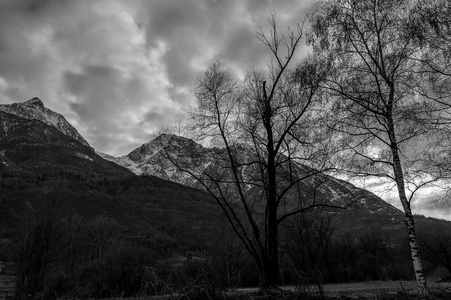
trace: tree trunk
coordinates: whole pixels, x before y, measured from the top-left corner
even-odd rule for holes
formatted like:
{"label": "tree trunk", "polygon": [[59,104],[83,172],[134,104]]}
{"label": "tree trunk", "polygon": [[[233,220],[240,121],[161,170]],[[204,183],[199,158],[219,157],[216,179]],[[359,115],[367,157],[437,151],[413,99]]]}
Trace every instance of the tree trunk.
{"label": "tree trunk", "polygon": [[263,279],[260,285],[264,288],[271,288],[276,286],[279,282],[280,276],[278,252],[279,248],[278,237],[277,210],[276,204],[269,203],[268,208],[268,220],[266,246],[266,251],[265,256],[262,261],[263,265]]}
{"label": "tree trunk", "polygon": [[272,255],[268,253],[268,254],[262,261],[263,265],[263,269],[262,276],[260,279],[260,287],[263,289],[269,289],[276,288],[278,283],[279,283],[279,275],[280,271],[279,270],[278,257],[272,257]]}
{"label": "tree trunk", "polygon": [[263,118],[263,122],[267,136],[267,142],[266,146],[268,159],[267,164],[267,172],[268,176],[267,189],[267,199],[265,215],[266,219],[265,234],[265,252],[262,260],[263,268],[263,280],[261,283],[261,288],[272,288],[278,285],[280,276],[278,253],[278,224],[277,213],[278,209],[277,194],[276,190],[277,186],[276,150],[274,147],[274,141],[272,119],[272,115],[273,113],[271,105],[272,98],[266,95],[266,82],[262,82],[262,86],[265,103],[265,108]]}
{"label": "tree trunk", "polygon": [[407,198],[405,188],[403,171],[399,155],[393,121],[390,117],[388,121],[390,143],[393,159],[393,168],[398,191],[399,198],[402,204],[405,214],[405,221],[408,233],[408,238],[411,254],[415,274],[420,294],[424,296],[428,295],[426,281],[422,265],[415,229],[414,218],[411,210],[410,203]]}

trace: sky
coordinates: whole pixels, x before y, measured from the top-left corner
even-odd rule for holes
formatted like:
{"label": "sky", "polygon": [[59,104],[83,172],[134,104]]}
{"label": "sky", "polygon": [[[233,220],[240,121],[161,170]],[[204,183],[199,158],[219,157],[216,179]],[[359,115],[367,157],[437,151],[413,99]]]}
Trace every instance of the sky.
{"label": "sky", "polygon": [[[451,193],[449,189],[449,180],[442,180],[432,184],[427,185],[415,192],[411,202],[411,207],[414,214],[437,218],[451,221],[451,203],[450,199]],[[394,182],[390,180],[386,180],[379,178],[369,177],[367,178],[355,179],[342,178],[361,188],[369,190],[384,200],[402,211],[403,211],[401,203],[398,195],[398,191]],[[407,184],[406,196],[409,198],[413,189],[409,189]]]}
{"label": "sky", "polygon": [[[268,62],[268,50],[254,37],[260,26],[264,29],[268,28],[267,19],[271,12],[275,12],[281,29],[303,22],[305,13],[311,4],[310,0],[124,0],[0,0],[0,104],[22,102],[34,97],[39,97],[47,107],[63,115],[97,151],[117,156],[126,154],[150,140],[154,131],[170,124],[175,116],[195,103],[192,91],[197,77],[213,58],[218,58],[239,77],[252,67],[265,67]],[[299,56],[307,51],[301,46]]]}

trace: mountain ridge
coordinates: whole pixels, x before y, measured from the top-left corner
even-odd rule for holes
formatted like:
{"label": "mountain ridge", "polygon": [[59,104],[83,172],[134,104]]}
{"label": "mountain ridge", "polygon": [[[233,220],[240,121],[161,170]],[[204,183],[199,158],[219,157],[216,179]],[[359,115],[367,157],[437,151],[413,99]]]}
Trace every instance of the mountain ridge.
{"label": "mountain ridge", "polygon": [[[221,154],[221,148],[207,148],[186,137],[168,134],[162,134],[132,151],[128,154],[120,157],[114,157],[109,155],[103,154],[103,158],[122,165],[138,175],[149,175],[154,176],[195,188],[202,188],[195,179],[178,168],[167,158],[167,154],[181,158],[185,161],[194,165],[200,165],[204,168],[214,167],[214,157]],[[384,201],[374,194],[369,191],[359,188],[348,182],[328,175],[321,175],[325,180],[325,184],[318,189],[321,198],[330,203],[339,203],[343,204],[347,201],[350,201],[351,197],[358,199],[356,207],[366,206],[369,214],[386,214],[398,220],[403,217],[403,212],[392,205]],[[308,180],[301,182],[301,187],[306,191],[310,190],[313,183]],[[300,171],[305,171],[306,166],[298,166]],[[304,197],[309,197],[309,192],[305,192]]]}
{"label": "mountain ridge", "polygon": [[32,120],[37,120],[54,127],[62,133],[78,141],[84,145],[88,147],[92,148],[89,144],[68,121],[60,114],[49,109],[45,107],[41,99],[34,97],[22,103],[0,104],[0,111],[21,117],[25,119]]}
{"label": "mountain ridge", "polygon": [[134,175],[129,170],[104,159],[97,155],[91,147],[72,137],[63,133],[59,129],[54,126],[46,124],[39,119],[26,118],[0,110],[0,170],[4,170],[8,172],[21,172],[28,171],[40,173],[73,172],[80,174],[88,172],[102,176],[117,176]]}
{"label": "mountain ridge", "polygon": [[[52,164],[63,166],[70,161],[75,169],[79,171],[84,169],[95,171],[93,165],[97,165],[108,173],[125,174],[130,171],[138,175],[150,175],[195,188],[202,188],[195,179],[179,169],[167,158],[166,152],[182,157],[188,162],[208,168],[214,167],[214,157],[222,154],[220,148],[207,148],[188,138],[172,134],[163,134],[158,136],[127,154],[120,157],[116,157],[100,152],[95,153],[92,148],[76,130],[63,116],[44,107],[43,101],[36,97],[24,102],[7,105],[0,105],[0,113],[6,114],[20,118],[6,123],[7,117],[3,117],[0,126],[0,139],[8,139],[8,132],[12,124],[17,127],[20,123],[27,124],[19,119],[42,123],[42,125],[28,126],[25,132],[28,140],[18,141],[17,138],[9,139],[9,149],[0,148],[0,167],[19,168],[24,164],[23,160],[27,159],[35,167],[39,166],[51,169]],[[399,209],[384,201],[371,192],[361,189],[346,181],[332,177],[328,175],[323,175],[327,182],[320,190],[321,196],[329,202],[342,201],[352,196],[359,198],[360,206],[367,206],[368,213],[373,214],[386,213],[397,218],[403,214]],[[32,154],[36,149],[37,145],[45,148],[45,155],[39,155],[43,163],[36,160]],[[308,191],[312,183],[307,180],[301,184],[304,191]],[[69,139],[62,138],[47,127],[53,128]],[[74,144],[71,140],[76,141],[85,147],[89,148],[89,151]],[[16,149],[22,149],[28,143],[28,149],[21,152]],[[70,147],[65,147],[61,141],[66,141]],[[51,147],[58,148],[58,152],[52,152]],[[33,126],[37,126],[40,130],[32,130]],[[107,166],[103,160],[113,163]],[[304,197],[309,197],[308,192],[304,192]],[[308,167],[302,166],[297,166],[301,169]],[[245,146],[241,151],[246,152]],[[26,153],[20,157],[20,153]]]}

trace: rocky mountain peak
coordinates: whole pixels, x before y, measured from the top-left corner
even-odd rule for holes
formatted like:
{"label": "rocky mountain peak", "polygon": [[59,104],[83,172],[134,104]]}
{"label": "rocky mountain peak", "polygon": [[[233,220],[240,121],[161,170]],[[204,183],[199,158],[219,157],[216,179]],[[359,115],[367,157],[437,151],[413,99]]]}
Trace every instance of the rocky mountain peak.
{"label": "rocky mountain peak", "polygon": [[156,137],[147,143],[145,144],[156,144],[160,145],[177,144],[185,144],[193,142],[192,140],[182,136],[180,136],[173,134],[168,134],[164,133]]}
{"label": "rocky mountain peak", "polygon": [[44,107],[44,105],[42,101],[42,100],[37,97],[34,97],[22,103],[25,105],[31,106],[35,106]]}
{"label": "rocky mountain peak", "polygon": [[89,144],[68,121],[60,114],[49,109],[45,107],[42,100],[37,97],[34,97],[24,102],[0,105],[0,111],[20,117],[29,120],[36,120],[48,125],[52,126],[65,135],[70,137],[78,141],[86,146],[91,147]]}
{"label": "rocky mountain peak", "polygon": [[192,140],[184,137],[173,134],[161,134],[148,142],[144,144],[127,155],[127,157],[133,161],[137,162],[142,160],[146,157],[152,156],[156,154],[161,152],[164,148],[171,149],[177,148],[178,149],[184,148],[185,149],[190,149],[199,145]]}

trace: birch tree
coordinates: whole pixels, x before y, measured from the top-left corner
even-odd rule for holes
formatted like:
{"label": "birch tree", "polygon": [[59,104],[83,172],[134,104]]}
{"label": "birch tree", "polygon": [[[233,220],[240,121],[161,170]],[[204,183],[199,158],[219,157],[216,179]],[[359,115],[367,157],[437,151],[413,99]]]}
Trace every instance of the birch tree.
{"label": "birch tree", "polygon": [[416,192],[426,185],[437,181],[439,177],[427,168],[432,167],[427,162],[429,144],[439,141],[439,135],[446,131],[446,119],[449,114],[449,98],[432,98],[429,94],[420,92],[426,90],[421,74],[424,63],[419,59],[424,57],[424,48],[415,41],[415,31],[412,25],[415,21],[411,1],[405,0],[331,0],[320,3],[311,18],[312,26],[309,38],[316,54],[330,63],[330,72],[322,87],[330,93],[333,115],[327,115],[329,126],[334,129],[345,150],[342,154],[340,166],[355,176],[373,176],[390,180],[395,184],[405,215],[405,220],[413,265],[420,293],[427,295],[426,283],[419,251],[411,202]]}

